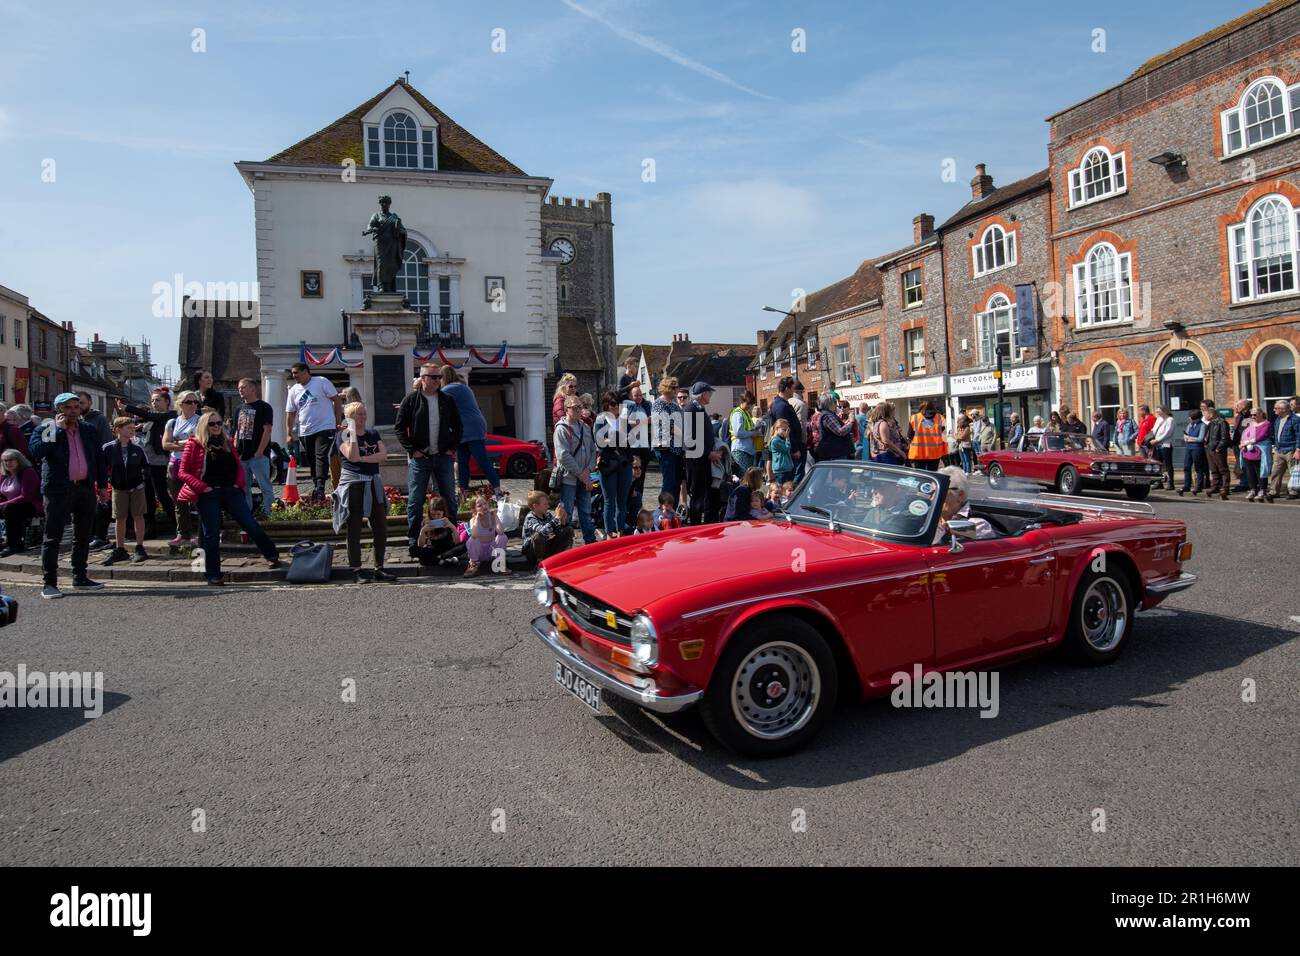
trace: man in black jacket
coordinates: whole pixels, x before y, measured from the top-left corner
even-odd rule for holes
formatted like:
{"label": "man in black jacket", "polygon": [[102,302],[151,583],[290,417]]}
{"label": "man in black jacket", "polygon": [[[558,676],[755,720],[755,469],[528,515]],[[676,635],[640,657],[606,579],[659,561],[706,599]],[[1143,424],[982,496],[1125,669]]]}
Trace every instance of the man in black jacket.
{"label": "man in black jacket", "polygon": [[[144,450],[135,440],[136,432],[133,420],[124,416],[114,420],[112,428],[115,439],[102,447],[112,495],[112,517],[115,523],[115,548],[103,564],[110,565],[131,560],[136,563],[148,559],[144,548],[146,503],[145,487],[148,476],[148,461]],[[136,537],[135,557],[131,559],[125,548],[127,521],[133,520]]]}
{"label": "man in black jacket", "polygon": [[457,504],[453,464],[462,433],[461,420],[454,401],[441,393],[442,380],[439,366],[427,364],[420,368],[419,389],[408,394],[399,405],[394,426],[396,436],[408,455],[408,547],[414,549],[417,545],[426,493],[431,477],[436,483],[438,494],[445,500],[449,516],[454,514]]}
{"label": "man in black jacket", "polygon": [[712,464],[722,456],[720,450],[716,449],[714,430],[705,407],[714,391],[708,383],[700,381],[693,384],[689,390],[692,398],[683,413],[686,447],[685,466],[689,503],[688,508],[689,524],[698,525],[717,521],[716,503],[711,508]]}
{"label": "man in black jacket", "polygon": [[769,412],[769,418],[773,424],[778,419],[785,419],[789,426],[789,441],[794,468],[794,479],[796,483],[801,479],[804,471],[806,454],[803,427],[796,410],[789,400],[795,395],[795,379],[787,375],[778,384],[778,396],[774,399]]}
{"label": "man in black jacket", "polygon": [[1227,422],[1218,413],[1213,399],[1200,402],[1205,421],[1205,431],[1204,444],[1210,478],[1210,487],[1206,492],[1207,498],[1217,494],[1224,500],[1228,500],[1231,488],[1231,480],[1227,462],[1227,452],[1231,438],[1231,431]]}
{"label": "man in black jacket", "polygon": [[[101,447],[109,442],[113,441],[113,431],[108,417],[94,407],[93,399],[89,392],[81,391],[77,393],[81,411],[81,422],[94,428],[96,432],[96,440]],[[101,502],[96,505],[96,512],[90,548],[93,552],[107,547],[108,529],[111,518],[111,509],[108,504]]]}
{"label": "man in black jacket", "polygon": [[73,525],[72,567],[74,588],[95,591],[104,586],[87,576],[89,541],[97,500],[107,502],[109,494],[104,456],[94,428],[80,421],[81,407],[76,395],[62,392],[54,401],[56,417],[33,431],[30,444],[32,462],[41,466],[41,492],[44,497],[45,529],[42,551],[44,586],[41,593],[43,599],[62,598],[62,593],[57,586],[58,554],[64,531],[70,519]]}

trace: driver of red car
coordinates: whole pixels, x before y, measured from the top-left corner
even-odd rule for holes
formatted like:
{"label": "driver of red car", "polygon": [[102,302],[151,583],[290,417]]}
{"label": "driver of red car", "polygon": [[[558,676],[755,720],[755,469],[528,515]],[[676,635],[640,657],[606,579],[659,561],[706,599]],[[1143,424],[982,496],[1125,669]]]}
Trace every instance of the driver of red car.
{"label": "driver of red car", "polygon": [[933,545],[943,544],[948,535],[947,522],[951,520],[967,520],[975,523],[975,540],[996,538],[996,532],[987,520],[970,514],[969,489],[968,478],[962,470],[954,465],[939,469],[939,473],[949,476],[949,485],[943,503],[940,518],[936,528]]}

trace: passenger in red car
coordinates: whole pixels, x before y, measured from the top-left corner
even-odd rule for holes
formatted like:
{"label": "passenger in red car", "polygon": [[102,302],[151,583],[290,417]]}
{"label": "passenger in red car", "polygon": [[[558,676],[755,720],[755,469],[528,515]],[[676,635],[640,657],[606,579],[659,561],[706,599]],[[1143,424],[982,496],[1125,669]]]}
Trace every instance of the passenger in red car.
{"label": "passenger in red car", "polygon": [[943,504],[940,519],[936,528],[933,544],[943,544],[948,535],[947,522],[951,520],[965,520],[974,521],[976,528],[975,539],[987,539],[997,537],[990,523],[984,519],[970,514],[969,489],[968,478],[962,470],[955,466],[948,466],[938,470],[949,477],[949,486]]}

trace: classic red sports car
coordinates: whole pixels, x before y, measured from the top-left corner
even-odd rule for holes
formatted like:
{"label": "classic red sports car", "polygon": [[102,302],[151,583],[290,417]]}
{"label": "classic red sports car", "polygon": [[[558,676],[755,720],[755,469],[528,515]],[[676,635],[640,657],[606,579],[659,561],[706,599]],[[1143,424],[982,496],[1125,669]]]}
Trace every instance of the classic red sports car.
{"label": "classic red sports car", "polygon": [[1134,614],[1193,584],[1195,576],[1182,570],[1191,550],[1182,521],[1156,519],[1148,505],[997,499],[971,502],[969,516],[986,519],[996,536],[974,540],[976,522],[953,519],[944,531],[939,518],[949,479],[943,474],[858,462],[828,462],[815,464],[783,512],[774,518],[698,526],[596,543],[545,560],[535,579],[535,596],[546,612],[532,621],[532,629],[555,657],[554,679],[596,711],[609,693],[653,711],[672,712],[697,704],[710,731],[725,745],[747,754],[769,757],[805,745],[829,716],[839,695],[876,696],[890,693],[895,673],[986,670],[1061,645],[1085,664],[1107,664],[1120,654],[1133,634]]}
{"label": "classic red sports car", "polygon": [[979,462],[988,479],[989,487],[998,491],[1007,487],[1009,479],[1018,479],[1054,488],[1062,495],[1073,495],[1088,488],[1116,491],[1123,490],[1130,499],[1142,501],[1148,497],[1152,485],[1160,482],[1160,464],[1148,459],[1110,454],[1090,450],[1088,438],[1078,434],[1050,432],[1027,437],[1024,450],[1006,449],[981,453]]}
{"label": "classic red sports car", "polygon": [[[548,466],[546,447],[539,442],[523,440],[511,437],[488,434],[485,438],[486,451],[501,477],[524,478],[531,477]],[[483,473],[476,460],[471,457],[471,478],[484,478]]]}

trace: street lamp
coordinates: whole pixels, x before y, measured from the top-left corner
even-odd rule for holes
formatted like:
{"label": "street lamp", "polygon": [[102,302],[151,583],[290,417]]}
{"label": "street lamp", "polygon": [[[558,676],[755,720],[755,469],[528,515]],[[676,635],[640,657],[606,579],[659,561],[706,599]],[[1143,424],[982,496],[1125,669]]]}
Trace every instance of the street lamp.
{"label": "street lamp", "polygon": [[794,322],[793,334],[794,354],[794,358],[792,368],[796,382],[800,380],[797,366],[798,362],[799,346],[799,336],[798,319],[796,313],[768,306],[763,306],[761,311],[771,312],[785,315],[791,317]]}

